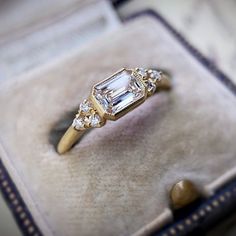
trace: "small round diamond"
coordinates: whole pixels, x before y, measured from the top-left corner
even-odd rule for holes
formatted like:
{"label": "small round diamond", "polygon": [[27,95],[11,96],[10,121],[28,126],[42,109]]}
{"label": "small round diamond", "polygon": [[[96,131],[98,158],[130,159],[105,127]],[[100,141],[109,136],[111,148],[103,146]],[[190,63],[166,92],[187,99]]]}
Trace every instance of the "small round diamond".
{"label": "small round diamond", "polygon": [[156,80],[160,79],[160,72],[156,71],[157,70],[152,70],[152,72],[150,74],[150,78],[154,79],[152,80]]}
{"label": "small round diamond", "polygon": [[150,79],[146,81],[147,87],[148,92],[150,93],[154,93],[156,89],[156,87],[155,83],[151,80]]}
{"label": "small round diamond", "polygon": [[73,121],[72,126],[77,129],[83,129],[85,124],[84,123],[82,119],[83,118],[75,118]]}
{"label": "small round diamond", "polygon": [[86,112],[84,113],[88,113],[89,112],[91,107],[90,106],[89,102],[86,100],[84,102],[80,104],[80,107],[81,111]]}
{"label": "small round diamond", "polygon": [[145,69],[143,68],[138,68],[138,70],[137,70],[139,75],[141,75],[143,77],[147,76],[147,73]]}
{"label": "small round diamond", "polygon": [[99,115],[95,114],[96,115],[91,116],[91,126],[94,127],[98,127],[101,121],[101,117],[100,119]]}

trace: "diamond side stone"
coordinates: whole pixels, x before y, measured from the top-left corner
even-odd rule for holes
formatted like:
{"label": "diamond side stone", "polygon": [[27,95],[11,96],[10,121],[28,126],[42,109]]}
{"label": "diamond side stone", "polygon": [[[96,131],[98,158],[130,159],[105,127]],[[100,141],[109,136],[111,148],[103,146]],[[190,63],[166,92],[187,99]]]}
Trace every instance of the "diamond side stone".
{"label": "diamond side stone", "polygon": [[83,118],[75,118],[73,121],[72,126],[77,129],[83,129],[85,124],[84,123],[82,119]]}
{"label": "diamond side stone", "polygon": [[90,106],[89,102],[87,100],[83,101],[80,105],[81,112],[82,111],[86,113],[88,113],[91,107]]}
{"label": "diamond side stone", "polygon": [[98,127],[101,121],[101,117],[100,119],[99,115],[96,114],[92,116],[91,119],[91,126],[94,127]]}

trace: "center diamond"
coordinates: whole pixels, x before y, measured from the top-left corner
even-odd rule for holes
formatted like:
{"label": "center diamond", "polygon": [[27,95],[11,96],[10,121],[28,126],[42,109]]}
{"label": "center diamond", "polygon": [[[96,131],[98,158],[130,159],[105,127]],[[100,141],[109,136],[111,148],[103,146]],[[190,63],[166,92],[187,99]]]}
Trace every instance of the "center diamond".
{"label": "center diamond", "polygon": [[121,112],[122,112],[127,108],[133,106],[140,101],[140,102],[144,100],[146,94],[145,92],[145,88],[143,84],[138,77],[134,76],[130,70],[123,69],[112,76],[106,80],[94,86],[93,95],[98,102],[101,106],[105,113],[109,115],[114,118],[116,116]]}

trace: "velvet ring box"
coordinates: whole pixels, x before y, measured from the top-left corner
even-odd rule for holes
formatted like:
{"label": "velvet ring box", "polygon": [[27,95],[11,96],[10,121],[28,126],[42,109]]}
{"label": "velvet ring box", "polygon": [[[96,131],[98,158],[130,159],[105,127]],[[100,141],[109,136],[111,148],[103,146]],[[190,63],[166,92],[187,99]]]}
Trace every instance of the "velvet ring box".
{"label": "velvet ring box", "polygon": [[[236,151],[235,143],[236,135],[236,101],[234,95],[193,57],[172,35],[164,26],[148,17],[142,17],[129,23],[115,32],[97,41],[79,53],[75,53],[55,64],[24,76],[1,86],[0,99],[1,114],[0,121],[0,153],[2,160],[41,232],[45,235],[90,235],[129,235],[134,233],[157,217],[167,211],[167,218],[171,218],[168,194],[172,184],[184,177],[193,180],[199,188],[205,189],[206,194],[210,194],[215,181],[226,178],[225,173],[236,165],[235,155]],[[80,143],[65,155],[59,156],[55,150],[56,140],[68,124],[67,114],[71,114],[77,109],[78,103],[88,96],[92,86],[122,67],[134,68],[139,66],[153,68],[158,67],[168,69],[172,74],[174,87],[170,94],[162,93],[154,96],[132,112],[116,122],[109,122],[101,129],[95,129],[87,134]]]}

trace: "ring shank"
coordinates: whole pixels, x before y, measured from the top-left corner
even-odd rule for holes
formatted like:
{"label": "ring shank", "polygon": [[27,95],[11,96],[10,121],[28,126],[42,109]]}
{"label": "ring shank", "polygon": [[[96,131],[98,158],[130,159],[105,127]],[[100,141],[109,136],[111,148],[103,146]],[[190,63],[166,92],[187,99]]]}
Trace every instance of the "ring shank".
{"label": "ring shank", "polygon": [[157,82],[157,87],[156,92],[165,91],[169,91],[172,87],[171,79],[171,75],[167,72],[165,71],[164,73],[162,70],[162,79]]}
{"label": "ring shank", "polygon": [[71,149],[71,148],[75,143],[75,142],[79,140],[81,136],[85,133],[85,130],[81,130],[79,131],[75,130],[72,126],[70,126],[65,133],[58,144],[57,148],[57,152],[60,154],[62,154],[66,152]]}

